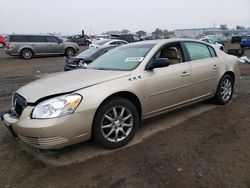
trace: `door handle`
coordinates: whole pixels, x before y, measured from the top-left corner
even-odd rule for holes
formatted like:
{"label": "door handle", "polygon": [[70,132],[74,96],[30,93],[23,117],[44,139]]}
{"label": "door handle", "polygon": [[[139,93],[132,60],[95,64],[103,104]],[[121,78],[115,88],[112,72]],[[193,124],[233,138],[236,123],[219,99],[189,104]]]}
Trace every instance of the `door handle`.
{"label": "door handle", "polygon": [[218,69],[220,67],[218,65],[214,64],[213,67],[213,69]]}
{"label": "door handle", "polygon": [[185,71],[182,73],[182,77],[189,76],[191,74]]}

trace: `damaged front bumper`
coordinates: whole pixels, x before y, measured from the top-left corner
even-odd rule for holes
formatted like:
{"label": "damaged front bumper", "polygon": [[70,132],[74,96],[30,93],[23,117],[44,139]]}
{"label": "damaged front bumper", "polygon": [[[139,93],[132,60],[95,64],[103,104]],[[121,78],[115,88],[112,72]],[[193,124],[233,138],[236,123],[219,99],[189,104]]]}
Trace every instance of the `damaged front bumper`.
{"label": "damaged front bumper", "polygon": [[2,113],[1,115],[1,119],[6,129],[10,132],[12,136],[17,137],[17,135],[13,129],[12,126],[12,124],[16,123],[18,120],[18,119],[15,114],[11,109],[9,112]]}

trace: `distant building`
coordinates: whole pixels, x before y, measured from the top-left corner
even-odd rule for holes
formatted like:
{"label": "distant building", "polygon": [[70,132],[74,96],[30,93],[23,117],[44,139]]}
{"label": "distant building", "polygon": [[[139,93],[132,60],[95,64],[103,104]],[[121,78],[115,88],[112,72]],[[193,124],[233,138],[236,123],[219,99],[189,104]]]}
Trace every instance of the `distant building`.
{"label": "distant building", "polygon": [[208,32],[217,31],[220,29],[216,28],[196,28],[192,29],[178,29],[174,30],[174,35],[179,38],[185,38],[183,37],[191,38],[195,38],[199,36],[203,35],[203,33]]}
{"label": "distant building", "polygon": [[180,29],[174,30],[174,36],[178,37],[179,38],[198,38],[204,36],[202,35],[207,35],[222,34],[226,36],[230,36],[238,34],[244,35],[245,34],[250,33],[250,31],[247,27],[247,29],[240,29],[236,30],[236,29],[223,30],[219,28],[195,28],[193,29]]}

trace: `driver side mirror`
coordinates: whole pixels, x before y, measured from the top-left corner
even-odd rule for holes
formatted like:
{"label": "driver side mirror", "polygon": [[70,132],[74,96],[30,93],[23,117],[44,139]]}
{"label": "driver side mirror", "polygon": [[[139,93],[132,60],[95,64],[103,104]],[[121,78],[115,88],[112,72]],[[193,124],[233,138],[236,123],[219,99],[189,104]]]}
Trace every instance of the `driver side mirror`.
{"label": "driver side mirror", "polygon": [[170,65],[170,62],[168,58],[159,58],[155,59],[148,64],[147,63],[146,70],[150,70],[151,71],[156,68],[166,67]]}

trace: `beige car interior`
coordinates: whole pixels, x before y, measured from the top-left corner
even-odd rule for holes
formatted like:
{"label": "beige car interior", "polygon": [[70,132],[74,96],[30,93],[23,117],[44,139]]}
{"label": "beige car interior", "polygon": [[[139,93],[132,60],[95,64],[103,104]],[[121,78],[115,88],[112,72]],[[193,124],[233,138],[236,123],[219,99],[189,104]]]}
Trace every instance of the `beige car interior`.
{"label": "beige car interior", "polygon": [[168,58],[170,62],[170,66],[171,65],[183,62],[183,58],[181,50],[179,46],[169,46],[165,48],[164,48],[161,50],[159,58]]}

